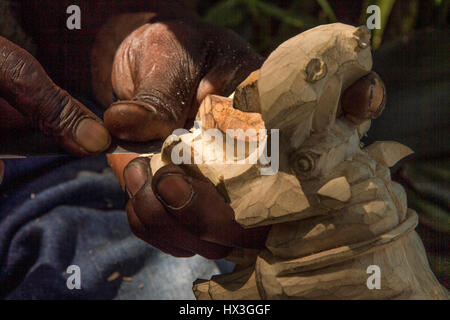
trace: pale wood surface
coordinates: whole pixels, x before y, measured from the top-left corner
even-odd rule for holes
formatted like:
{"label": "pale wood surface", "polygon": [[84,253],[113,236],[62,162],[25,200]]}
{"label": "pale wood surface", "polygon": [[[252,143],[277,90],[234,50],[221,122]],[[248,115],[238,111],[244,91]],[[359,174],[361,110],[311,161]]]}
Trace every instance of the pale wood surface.
{"label": "pale wood surface", "polygon": [[[271,54],[260,70],[249,76],[230,98],[209,96],[202,102],[197,118],[202,125],[178,137],[169,137],[163,147],[162,154],[151,161],[152,171],[173,160],[172,151],[182,147],[192,160],[201,152],[207,160],[186,166],[211,180],[229,202],[235,213],[235,220],[245,227],[272,225],[264,250],[260,252],[236,250],[229,258],[239,264],[234,273],[215,277],[210,281],[197,281],[194,285],[194,293],[198,299],[448,299],[448,292],[440,285],[431,271],[420,239],[414,230],[418,222],[417,214],[407,208],[406,193],[400,185],[391,181],[389,168],[406,156],[412,153],[412,149],[395,142],[377,142],[364,148],[359,140],[370,130],[371,120],[354,121],[339,109],[342,92],[371,69],[370,34],[364,26],[359,28],[337,23],[314,28],[286,41]],[[225,134],[229,128],[253,128],[280,129],[279,160],[279,171],[272,175],[261,175],[261,164],[244,163],[254,154],[249,147],[253,140],[258,147],[268,143],[268,135],[239,135],[231,137],[234,142],[241,140],[249,150],[239,156],[234,148],[227,156],[225,151],[227,144],[226,134],[212,139],[206,134],[207,128],[215,128]],[[368,277],[367,268],[372,265],[379,266],[381,271],[381,290],[370,290],[366,284]],[[236,160],[244,160],[242,164],[224,163],[228,156]]]}
{"label": "pale wood surface", "polygon": [[370,156],[383,165],[388,167],[392,167],[399,161],[405,157],[413,153],[413,152],[410,148],[399,143],[394,141],[377,141],[370,145],[365,148],[365,152],[366,150]]}

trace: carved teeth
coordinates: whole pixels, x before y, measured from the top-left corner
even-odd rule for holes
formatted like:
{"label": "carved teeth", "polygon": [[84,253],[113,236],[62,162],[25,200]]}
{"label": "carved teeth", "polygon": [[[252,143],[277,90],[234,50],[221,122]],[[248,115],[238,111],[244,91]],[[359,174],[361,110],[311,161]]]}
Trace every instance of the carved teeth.
{"label": "carved teeth", "polygon": [[364,149],[373,158],[381,164],[387,167],[391,167],[395,165],[399,161],[403,158],[413,153],[415,153],[410,148],[397,142],[393,141],[376,141]]}
{"label": "carved teeth", "polygon": [[331,180],[321,187],[317,192],[319,195],[328,197],[337,200],[344,202],[348,201],[351,197],[351,193],[350,186],[345,176],[343,176]]}

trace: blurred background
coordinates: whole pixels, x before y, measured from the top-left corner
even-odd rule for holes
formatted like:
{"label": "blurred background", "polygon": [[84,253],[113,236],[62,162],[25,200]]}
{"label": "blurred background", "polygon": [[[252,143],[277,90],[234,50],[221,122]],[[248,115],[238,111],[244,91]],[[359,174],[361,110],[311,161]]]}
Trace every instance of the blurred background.
{"label": "blurred background", "polygon": [[353,25],[365,24],[367,18],[366,7],[374,4],[380,6],[381,16],[381,29],[374,30],[372,42],[374,50],[378,48],[380,44],[400,36],[408,36],[415,32],[432,28],[439,29],[444,29],[448,28],[450,1],[446,0],[311,0],[277,0],[273,1],[261,0],[187,0],[186,2],[191,6],[207,21],[232,29],[251,43],[254,49],[262,54],[268,54],[283,41],[303,31],[321,24],[336,22],[341,22]]}

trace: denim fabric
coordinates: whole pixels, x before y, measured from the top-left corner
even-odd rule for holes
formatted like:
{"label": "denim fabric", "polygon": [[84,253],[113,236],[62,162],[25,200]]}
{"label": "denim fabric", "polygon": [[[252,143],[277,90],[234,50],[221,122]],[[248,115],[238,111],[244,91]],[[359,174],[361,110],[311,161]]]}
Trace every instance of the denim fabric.
{"label": "denim fabric", "polygon": [[[208,279],[213,275],[221,272],[218,264],[198,256],[179,259],[167,255],[138,239],[131,233],[124,210],[125,200],[124,195],[116,179],[107,167],[105,156],[86,159],[75,159],[68,157],[52,157],[6,160],[6,177],[0,191],[0,297],[6,299],[193,299],[192,282],[198,278]],[[64,273],[69,265],[78,265],[81,271],[81,290],[67,288],[66,279],[71,275]],[[118,277],[113,280],[107,278],[118,273]],[[230,267],[221,263],[222,269]]]}

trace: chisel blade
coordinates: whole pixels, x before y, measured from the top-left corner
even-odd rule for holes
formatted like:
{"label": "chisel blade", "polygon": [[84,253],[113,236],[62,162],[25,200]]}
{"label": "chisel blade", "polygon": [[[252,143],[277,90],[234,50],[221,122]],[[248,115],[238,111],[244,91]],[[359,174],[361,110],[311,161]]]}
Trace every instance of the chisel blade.
{"label": "chisel blade", "polygon": [[[162,147],[163,141],[161,140],[157,140],[146,142],[128,142],[124,141],[114,140],[111,144],[110,148],[103,153],[106,154],[128,154],[132,153],[143,154],[151,154],[160,152]],[[4,151],[0,152],[0,159],[23,158],[39,156],[53,156],[70,155],[62,149],[56,148],[50,148],[43,152],[40,150],[23,150],[27,146],[18,146],[13,150],[9,150],[6,152]]]}

